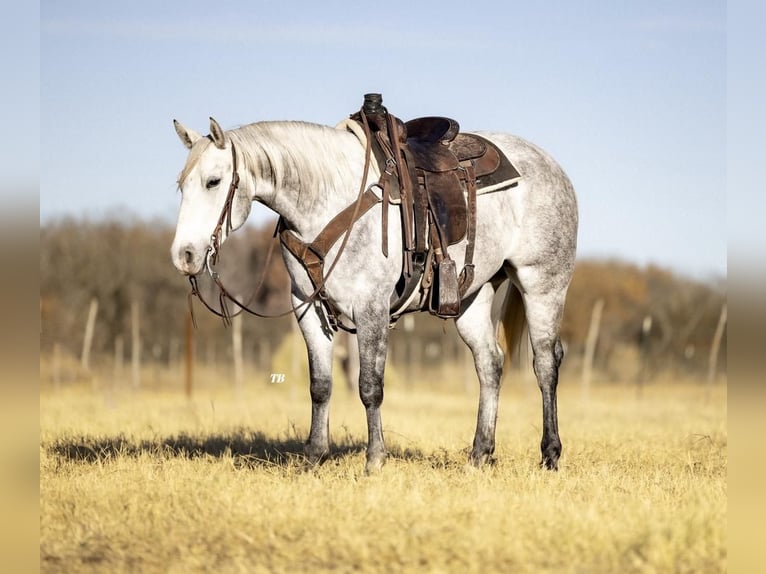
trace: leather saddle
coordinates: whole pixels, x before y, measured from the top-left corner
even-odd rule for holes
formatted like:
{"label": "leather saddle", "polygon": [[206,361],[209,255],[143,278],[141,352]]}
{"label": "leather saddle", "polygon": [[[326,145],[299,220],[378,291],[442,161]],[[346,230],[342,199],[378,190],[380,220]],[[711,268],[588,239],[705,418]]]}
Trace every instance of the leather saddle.
{"label": "leather saddle", "polygon": [[[478,188],[518,178],[519,174],[515,168],[491,142],[477,135],[459,132],[459,123],[451,118],[436,116],[427,116],[403,122],[397,120],[398,138],[408,163],[411,178],[416,179],[418,185],[424,187],[427,193],[428,204],[442,229],[450,245],[458,243],[466,237],[468,219],[466,191],[461,179],[461,169],[473,163]],[[399,200],[399,187],[395,181],[391,193],[394,199]]]}
{"label": "leather saddle", "polygon": [[[460,300],[473,280],[473,254],[476,225],[476,189],[517,179],[519,174],[511,163],[493,143],[478,135],[461,133],[458,122],[450,118],[437,116],[422,117],[405,122],[388,113],[379,94],[366,94],[364,107],[350,118],[368,125],[372,138],[373,150],[380,166],[381,178],[379,186],[383,191],[383,251],[387,255],[387,202],[400,203],[406,268],[392,298],[392,314],[414,310],[408,306],[414,291],[420,287],[422,295],[421,305],[427,304],[433,313],[443,317],[459,315]],[[446,248],[466,239],[465,263],[458,279],[455,265]]]}

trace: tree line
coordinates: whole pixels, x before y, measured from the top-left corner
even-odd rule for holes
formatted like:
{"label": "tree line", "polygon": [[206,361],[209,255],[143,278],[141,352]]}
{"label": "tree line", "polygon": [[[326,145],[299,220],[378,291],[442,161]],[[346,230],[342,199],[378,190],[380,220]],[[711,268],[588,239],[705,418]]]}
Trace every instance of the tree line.
{"label": "tree line", "polygon": [[[94,357],[111,357],[118,342],[130,346],[133,308],[140,309],[142,354],[150,361],[167,362],[179,357],[188,305],[189,282],[172,267],[169,251],[174,229],[164,221],[103,219],[95,220],[68,218],[47,222],[40,230],[40,271],[41,355],[50,354],[55,346],[76,357],[82,348],[89,307],[94,300],[98,302],[98,313],[91,336],[91,352]],[[654,265],[642,267],[625,261],[579,259],[569,291],[561,332],[570,362],[583,356],[596,304],[602,307],[593,365],[616,379],[625,378],[627,372],[646,377],[668,369],[701,376],[709,370],[710,354],[727,297],[724,278],[714,281],[694,280]],[[236,233],[223,247],[220,270],[232,292],[247,299],[261,271],[272,235],[273,221],[259,226],[247,226]],[[262,288],[251,303],[258,308],[272,312],[289,306],[289,279],[280,258],[275,256]],[[258,348],[275,349],[291,327],[291,318],[270,321],[248,318],[243,323],[244,337]],[[221,323],[196,303],[195,316],[199,338],[205,341],[207,354],[225,353],[231,339]],[[417,316],[411,336],[437,340],[444,330],[440,320]],[[718,369],[726,369],[726,332],[719,339]],[[211,289],[203,283],[203,292],[215,299]],[[448,336],[456,337],[452,328]]]}

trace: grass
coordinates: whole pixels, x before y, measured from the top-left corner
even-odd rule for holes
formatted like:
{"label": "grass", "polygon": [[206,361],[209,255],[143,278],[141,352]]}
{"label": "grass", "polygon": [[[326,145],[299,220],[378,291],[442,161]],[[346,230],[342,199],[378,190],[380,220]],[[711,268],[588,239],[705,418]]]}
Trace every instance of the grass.
{"label": "grass", "polygon": [[725,386],[656,383],[645,387],[640,398],[633,387],[617,385],[594,387],[587,402],[563,380],[559,397],[560,423],[564,452],[558,474],[538,469],[541,413],[538,390],[512,381],[502,391],[495,466],[477,471],[464,466],[475,423],[476,394],[456,388],[406,388],[396,384],[387,389],[383,418],[390,458],[380,475],[364,476],[365,417],[359,400],[341,387],[336,391],[331,413],[332,457],[319,468],[305,472],[301,452],[309,421],[309,393],[298,385],[263,385],[239,394],[215,386],[198,391],[193,400],[165,391],[120,393],[73,387],[41,394],[40,496],[41,568],[44,572],[664,572],[726,572],[727,443]]}

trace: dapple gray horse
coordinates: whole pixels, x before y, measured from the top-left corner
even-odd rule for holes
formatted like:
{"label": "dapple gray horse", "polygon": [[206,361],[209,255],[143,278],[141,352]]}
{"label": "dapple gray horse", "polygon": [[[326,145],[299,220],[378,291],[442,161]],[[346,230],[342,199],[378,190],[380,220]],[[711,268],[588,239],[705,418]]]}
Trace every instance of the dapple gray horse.
{"label": "dapple gray horse", "polygon": [[[482,133],[504,152],[523,177],[515,187],[478,195],[473,281],[461,303],[461,314],[454,320],[459,334],[472,352],[480,384],[478,419],[469,462],[478,467],[492,460],[500,385],[505,355],[520,338],[526,320],[533,353],[533,365],[543,400],[542,466],[557,470],[561,449],[557,418],[558,370],[564,354],[558,333],[575,258],[578,219],[576,195],[567,176],[550,156],[534,145],[510,134]],[[260,122],[225,131],[211,117],[209,135],[204,137],[174,121],[177,134],[190,152],[177,182],[182,196],[175,237],[171,249],[173,263],[181,273],[192,277],[204,271],[211,244],[211,234],[222,211],[236,166],[240,179],[230,207],[232,231],[244,223],[255,200],[274,210],[303,241],[311,241],[335,215],[355,201],[364,174],[365,144],[350,130],[299,122]],[[359,393],[366,412],[368,431],[366,472],[378,470],[386,460],[381,414],[390,315],[389,302],[403,266],[401,224],[397,205],[389,204],[389,256],[383,255],[380,242],[382,208],[380,204],[360,217],[350,232],[345,249],[324,286],[326,295],[340,312],[343,322],[356,327],[360,360]],[[332,388],[332,333],[328,333],[321,305],[302,305],[315,290],[303,265],[282,247],[282,254],[292,282],[292,301],[307,348],[310,368],[311,426],[304,453],[311,463],[319,463],[329,452],[329,404]],[[464,260],[465,241],[449,248],[451,256],[458,263]],[[380,172],[372,165],[363,187],[377,183]],[[498,344],[498,329],[501,319],[505,330],[506,350]],[[332,247],[325,261],[332,266],[338,253],[340,241]],[[230,231],[224,226],[220,239],[223,243]]]}

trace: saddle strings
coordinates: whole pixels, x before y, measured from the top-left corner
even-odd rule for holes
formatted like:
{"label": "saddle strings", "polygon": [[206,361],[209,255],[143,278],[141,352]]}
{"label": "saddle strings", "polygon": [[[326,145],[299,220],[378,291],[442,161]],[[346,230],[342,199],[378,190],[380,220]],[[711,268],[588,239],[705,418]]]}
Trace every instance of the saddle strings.
{"label": "saddle strings", "polygon": [[[212,266],[208,266],[212,278],[219,291],[219,302],[220,312],[207,302],[200,292],[196,276],[189,276],[191,291],[186,298],[194,327],[196,328],[193,306],[193,297],[198,298],[209,311],[222,319],[225,327],[229,327],[232,318],[244,312],[260,318],[279,318],[298,311],[314,302],[323,295],[325,284],[341,258],[357,218],[365,191],[371,158],[371,133],[365,114],[361,112],[366,139],[364,168],[351,222],[345,232],[336,257],[321,282],[304,302],[297,306],[275,314],[269,314],[256,311],[249,306],[262,287],[269,269],[276,241],[271,242],[260,278],[247,304],[242,303],[225,288],[218,272],[213,271]],[[226,221],[227,235],[232,230],[231,215],[234,196],[239,183],[239,177],[234,143],[232,141],[232,181],[218,222],[211,237],[212,265],[216,264],[220,249],[220,236],[222,227]],[[281,216],[277,222],[273,236],[276,240],[282,221]],[[234,303],[240,310],[231,314],[227,301]]]}

